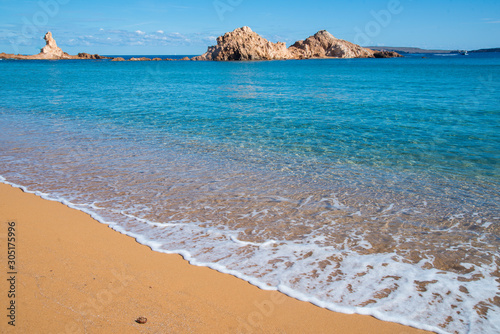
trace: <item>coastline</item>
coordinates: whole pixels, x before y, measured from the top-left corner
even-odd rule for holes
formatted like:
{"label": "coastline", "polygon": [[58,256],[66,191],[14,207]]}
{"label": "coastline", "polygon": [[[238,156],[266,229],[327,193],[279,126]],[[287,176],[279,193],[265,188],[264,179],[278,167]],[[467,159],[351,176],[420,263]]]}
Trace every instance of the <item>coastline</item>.
{"label": "coastline", "polygon": [[[325,30],[320,31],[307,39],[299,41],[287,48],[285,42],[272,43],[245,26],[225,34],[217,39],[217,45],[208,47],[207,52],[199,56],[182,58],[181,61],[247,61],[264,60],[298,60],[314,58],[391,58],[403,56],[391,51],[376,51],[336,38]],[[50,31],[43,36],[46,44],[37,55],[25,55],[0,53],[0,59],[31,60],[35,59],[44,60],[87,59],[110,59],[114,61],[127,61],[121,57],[112,58],[104,57],[97,54],[79,53],[75,56],[70,55],[59,48]],[[128,61],[171,61],[176,59],[168,59],[140,57],[128,59]],[[313,51],[309,50],[312,44]]]}
{"label": "coastline", "polygon": [[[16,327],[8,326],[5,316],[0,327],[16,333],[44,332],[59,333],[107,332],[176,333],[182,332],[205,333],[332,333],[429,333],[398,324],[381,321],[369,316],[336,313],[287,296],[279,292],[262,290],[240,279],[208,268],[191,265],[179,255],[171,255],[155,252],[149,248],[95,220],[87,214],[54,201],[50,201],[0,182],[1,238],[6,241],[9,222],[15,222],[16,238]],[[2,267],[7,274],[6,252],[2,252]],[[141,316],[148,318],[147,324],[139,324],[134,321]],[[2,293],[1,305],[8,305],[7,293]],[[3,279],[1,287],[3,292],[8,290],[7,280]]]}

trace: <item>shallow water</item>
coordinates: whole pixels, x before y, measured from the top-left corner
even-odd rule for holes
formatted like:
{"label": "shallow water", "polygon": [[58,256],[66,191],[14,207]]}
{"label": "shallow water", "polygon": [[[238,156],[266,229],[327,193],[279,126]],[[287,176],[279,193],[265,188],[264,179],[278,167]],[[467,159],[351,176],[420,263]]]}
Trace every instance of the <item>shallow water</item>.
{"label": "shallow water", "polygon": [[114,63],[107,61],[5,61],[0,64],[0,174],[8,181],[58,200],[64,200],[159,251],[181,253],[194,264],[205,265],[239,276],[261,287],[276,288],[295,297],[341,312],[356,312],[432,330],[465,333],[493,333],[500,330],[499,256],[500,234],[500,106],[500,58],[496,55],[476,55],[468,57],[292,61],[282,62],[217,63],[207,62],[164,62]]}

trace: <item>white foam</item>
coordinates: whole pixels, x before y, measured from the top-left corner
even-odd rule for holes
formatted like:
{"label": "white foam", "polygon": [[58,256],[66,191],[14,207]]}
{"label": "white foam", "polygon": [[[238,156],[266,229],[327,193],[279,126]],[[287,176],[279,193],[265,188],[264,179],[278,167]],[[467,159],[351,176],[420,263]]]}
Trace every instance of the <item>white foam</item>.
{"label": "white foam", "polygon": [[382,211],[382,213],[385,213],[391,211],[394,207],[394,203],[391,203],[387,208]]}
{"label": "white foam", "polygon": [[[193,265],[206,267],[235,276],[265,290],[278,290],[290,296],[336,312],[366,314],[385,320],[440,333],[455,331],[462,333],[477,333],[500,329],[499,317],[493,316],[500,313],[500,309],[492,304],[489,322],[482,321],[473,309],[477,301],[494,297],[498,293],[496,279],[489,274],[495,270],[494,264],[481,266],[468,263],[460,264],[474,269],[473,273],[483,275],[484,279],[477,281],[472,280],[472,274],[459,276],[453,273],[423,268],[434,260],[430,257],[415,265],[402,262],[396,253],[361,255],[351,250],[347,240],[341,248],[320,246],[324,236],[310,236],[310,240],[301,244],[282,240],[267,240],[261,243],[249,242],[238,239],[239,230],[217,229],[201,227],[202,222],[178,222],[160,223],[137,217],[119,210],[111,212],[119,219],[109,220],[107,211],[93,204],[75,204],[63,198],[37,191],[32,191],[23,186],[9,182],[1,175],[0,181],[46,199],[59,202],[88,214],[98,221],[109,226],[116,231],[134,238],[140,243],[146,245],[155,251],[170,254],[179,254]],[[334,255],[342,258],[342,262],[337,263],[340,274],[333,281],[328,278],[332,270],[316,271],[314,281],[308,277],[318,262],[327,260]],[[468,320],[463,324],[456,322],[445,330],[437,326],[445,314]],[[230,256],[248,245],[258,249],[243,258]],[[429,282],[438,281],[425,286],[428,291],[417,291],[414,281]],[[376,299],[376,293],[386,289],[394,291],[382,299]],[[373,246],[361,238],[358,244],[368,249]],[[272,271],[266,264],[273,259],[282,260],[271,265]],[[358,305],[370,299],[376,300],[374,304]],[[136,221],[142,224],[127,224],[126,220]],[[440,295],[442,300],[437,303],[435,295]],[[196,240],[188,245],[183,243],[191,239]],[[462,304],[454,303],[455,299],[462,299]],[[294,263],[292,267],[287,267],[286,262]],[[356,290],[349,293],[349,285]],[[309,197],[302,206],[311,201]],[[314,254],[304,258],[304,254]],[[469,292],[464,294],[463,287]],[[389,206],[385,211],[394,208]],[[205,252],[209,248],[214,251]]]}
{"label": "white foam", "polygon": [[485,222],[482,226],[483,228],[487,228],[491,226],[493,223],[491,222]]}

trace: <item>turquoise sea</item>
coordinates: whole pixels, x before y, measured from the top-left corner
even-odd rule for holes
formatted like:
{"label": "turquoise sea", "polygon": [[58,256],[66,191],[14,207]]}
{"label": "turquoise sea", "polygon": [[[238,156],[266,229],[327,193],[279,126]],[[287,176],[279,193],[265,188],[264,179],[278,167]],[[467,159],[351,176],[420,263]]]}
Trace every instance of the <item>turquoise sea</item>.
{"label": "turquoise sea", "polygon": [[443,333],[500,333],[500,53],[442,56],[411,56],[393,59],[345,59],[257,62],[181,62],[39,61],[0,60],[0,180],[92,214],[95,218],[159,251],[182,254],[189,262],[233,274],[265,289],[277,289],[292,296],[339,312],[369,314],[378,318]]}

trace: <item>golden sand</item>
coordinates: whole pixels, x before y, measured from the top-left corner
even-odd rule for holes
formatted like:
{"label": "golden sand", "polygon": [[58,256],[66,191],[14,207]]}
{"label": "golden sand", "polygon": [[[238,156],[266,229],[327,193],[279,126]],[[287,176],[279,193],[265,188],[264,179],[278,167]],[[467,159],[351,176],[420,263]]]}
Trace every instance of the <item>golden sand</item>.
{"label": "golden sand", "polygon": [[[242,280],[207,268],[192,266],[178,255],[170,255],[154,252],[127,236],[123,235],[96,221],[86,214],[57,202],[49,201],[4,184],[0,184],[0,228],[2,277],[0,287],[0,303],[2,311],[0,333],[269,333],[391,333],[406,334],[427,332],[396,324],[381,321],[369,316],[339,314],[317,307],[309,303],[296,300],[278,292],[264,291]],[[15,222],[15,275],[8,274],[7,243],[9,222]],[[15,300],[15,327],[9,325],[8,308],[11,300]],[[9,276],[15,276],[15,298],[9,298]],[[142,325],[135,321],[141,316],[148,321]]]}

